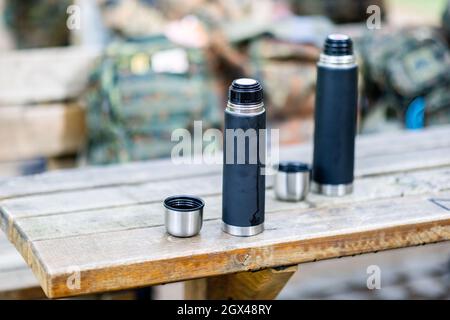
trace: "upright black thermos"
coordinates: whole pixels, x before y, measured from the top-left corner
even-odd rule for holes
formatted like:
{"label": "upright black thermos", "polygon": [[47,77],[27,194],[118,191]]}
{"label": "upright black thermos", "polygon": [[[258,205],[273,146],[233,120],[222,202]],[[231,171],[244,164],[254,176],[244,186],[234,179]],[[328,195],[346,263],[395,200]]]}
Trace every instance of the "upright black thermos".
{"label": "upright black thermos", "polygon": [[352,192],[354,175],[354,157],[357,111],[357,85],[358,77],[357,66],[353,52],[352,40],[348,36],[339,34],[328,35],[325,43],[324,50],[317,65],[318,72],[317,78],[315,116],[314,149],[313,160],[312,191],[330,196],[341,196]]}
{"label": "upright black thermos", "polygon": [[251,236],[261,233],[264,229],[265,195],[265,178],[264,173],[266,137],[265,133],[266,125],[266,115],[263,100],[263,90],[261,85],[257,80],[243,78],[234,81],[229,89],[229,97],[227,107],[225,111],[224,142],[223,189],[222,217],[223,223],[223,231],[235,236]]}

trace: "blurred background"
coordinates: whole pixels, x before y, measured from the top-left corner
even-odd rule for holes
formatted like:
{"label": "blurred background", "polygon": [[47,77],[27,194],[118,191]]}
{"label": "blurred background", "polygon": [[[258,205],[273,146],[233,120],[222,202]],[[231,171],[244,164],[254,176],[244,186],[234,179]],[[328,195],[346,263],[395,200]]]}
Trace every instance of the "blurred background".
{"label": "blurred background", "polygon": [[[173,130],[179,128],[192,129],[194,120],[203,120],[203,128],[221,128],[228,85],[236,77],[253,77],[263,82],[270,127],[280,128],[281,145],[308,143],[312,138],[316,75],[315,65],[327,34],[337,32],[349,34],[353,39],[360,68],[358,134],[417,129],[450,122],[450,0],[122,0],[0,0],[0,178],[38,173],[50,170],[91,165],[102,165],[168,157],[174,144],[170,138]],[[446,243],[415,249],[404,249],[381,253],[302,265],[298,273],[281,294],[280,298],[380,298],[450,298],[450,246]],[[366,267],[372,264],[382,266],[384,290],[369,292],[366,287]],[[156,287],[154,298],[182,298],[181,284]],[[32,286],[34,279],[27,279],[27,286]]]}

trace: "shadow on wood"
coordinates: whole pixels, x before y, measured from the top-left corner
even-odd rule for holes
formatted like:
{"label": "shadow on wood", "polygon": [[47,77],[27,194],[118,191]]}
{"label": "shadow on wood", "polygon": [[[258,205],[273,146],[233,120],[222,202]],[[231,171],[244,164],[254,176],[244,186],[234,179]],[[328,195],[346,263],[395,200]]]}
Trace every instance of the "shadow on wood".
{"label": "shadow on wood", "polygon": [[208,278],[189,281],[185,282],[185,298],[193,300],[211,299],[212,300],[266,300],[275,299],[288,281],[297,270],[299,266],[294,266],[264,269],[264,270],[253,272],[243,272]]}

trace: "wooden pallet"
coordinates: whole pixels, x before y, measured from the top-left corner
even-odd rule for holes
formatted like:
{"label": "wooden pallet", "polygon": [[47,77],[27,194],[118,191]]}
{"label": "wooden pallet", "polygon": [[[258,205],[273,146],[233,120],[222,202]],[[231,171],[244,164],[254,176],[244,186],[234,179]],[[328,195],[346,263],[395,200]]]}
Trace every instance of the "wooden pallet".
{"label": "wooden pallet", "polygon": [[90,73],[101,54],[101,50],[79,47],[67,47],[63,48],[37,49],[4,52],[0,57],[0,67],[2,71],[0,75],[0,113],[0,165],[4,170],[14,162],[21,161],[27,161],[37,158],[50,158],[65,155],[76,154],[83,146],[86,134],[85,111],[78,101],[86,87]]}
{"label": "wooden pallet", "polygon": [[0,163],[39,158],[55,157],[62,155],[76,154],[83,147],[86,135],[85,113],[83,108],[80,104],[74,103],[55,103],[51,104],[42,104],[34,106],[22,106],[0,107]]}

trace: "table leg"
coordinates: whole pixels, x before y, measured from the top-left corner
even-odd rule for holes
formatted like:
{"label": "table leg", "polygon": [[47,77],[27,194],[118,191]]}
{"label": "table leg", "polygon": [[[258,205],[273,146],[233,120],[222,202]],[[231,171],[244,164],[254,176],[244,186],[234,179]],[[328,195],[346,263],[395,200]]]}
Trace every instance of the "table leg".
{"label": "table leg", "polygon": [[270,268],[259,271],[251,272],[244,272],[200,279],[185,282],[185,298],[196,300],[207,299],[230,300],[265,300],[274,299],[283,288],[287,282],[297,270],[299,266],[291,266],[287,267]]}

